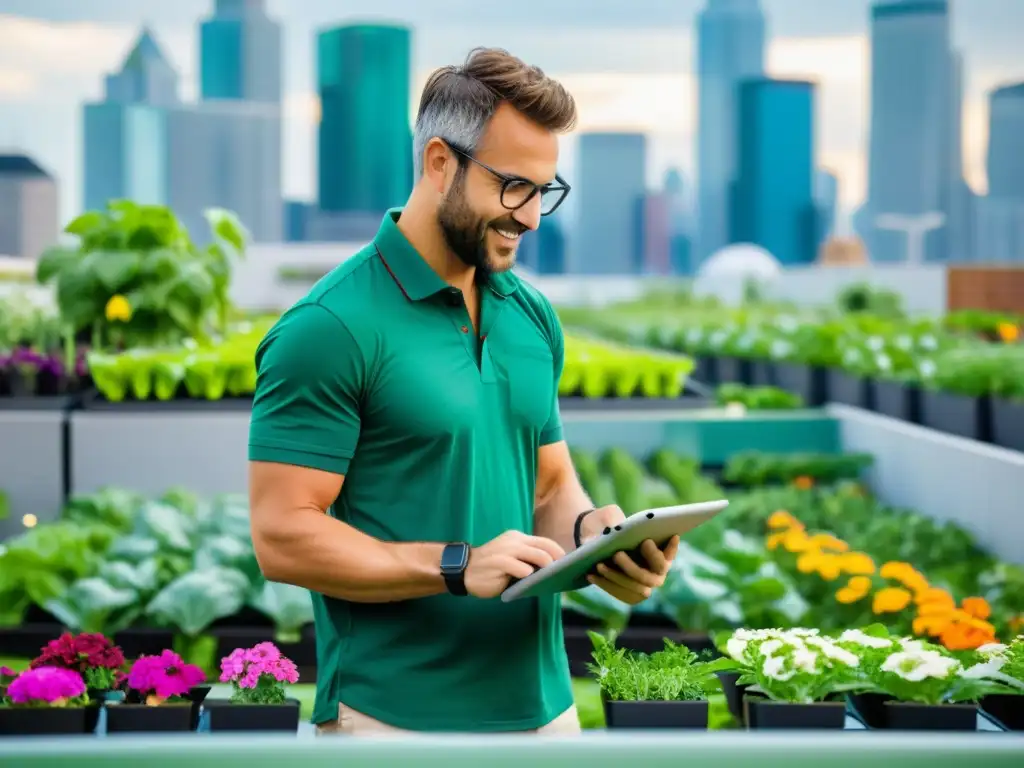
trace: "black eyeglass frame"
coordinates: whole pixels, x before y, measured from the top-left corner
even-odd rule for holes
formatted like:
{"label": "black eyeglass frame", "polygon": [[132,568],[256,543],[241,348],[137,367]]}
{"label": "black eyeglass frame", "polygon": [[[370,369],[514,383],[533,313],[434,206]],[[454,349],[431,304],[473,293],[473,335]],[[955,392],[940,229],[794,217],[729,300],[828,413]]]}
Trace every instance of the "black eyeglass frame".
{"label": "black eyeglass frame", "polygon": [[[474,157],[472,153],[445,139],[441,139],[453,152],[483,168],[501,181],[501,185],[499,198],[503,207],[511,211],[516,211],[522,208],[539,193],[561,191],[561,195],[548,212],[541,211],[541,216],[547,216],[553,213],[564,201],[571,190],[571,186],[557,173],[554,181],[539,185],[532,181],[523,177],[506,174],[499,171]],[[506,190],[514,184],[524,184],[533,188],[522,202],[514,206],[510,206],[505,203],[504,198]]]}

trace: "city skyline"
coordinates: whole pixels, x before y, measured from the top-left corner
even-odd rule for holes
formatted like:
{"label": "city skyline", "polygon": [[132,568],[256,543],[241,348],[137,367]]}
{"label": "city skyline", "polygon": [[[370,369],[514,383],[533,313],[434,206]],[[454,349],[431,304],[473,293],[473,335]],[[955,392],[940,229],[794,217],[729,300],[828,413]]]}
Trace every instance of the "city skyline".
{"label": "city skyline", "polygon": [[[492,28],[477,35],[465,24],[457,34],[418,24],[415,6],[392,0],[381,4],[384,15],[405,9],[413,25],[414,51],[411,111],[426,73],[436,65],[458,60],[475,44],[503,44],[524,57],[535,60],[572,89],[580,104],[581,130],[640,130],[649,136],[647,183],[658,181],[670,165],[682,168],[691,195],[695,168],[696,89],[692,18],[662,4],[667,29],[653,30],[639,26],[610,33],[598,24],[611,18],[601,3],[582,30],[552,33],[567,21],[563,13],[570,0],[554,4],[564,11],[552,23],[535,27],[530,36],[514,25],[498,34]],[[59,21],[51,3],[34,2],[36,17],[0,18],[0,148],[27,153],[57,177],[61,183],[62,219],[76,211],[81,199],[81,146],[76,132],[82,103],[100,95],[103,77],[116,69],[138,36],[141,24],[122,14],[120,22],[108,2],[79,2],[79,15],[94,7],[96,21]],[[813,80],[818,83],[818,165],[838,175],[841,215],[847,217],[865,198],[867,161],[868,77],[867,1],[838,0],[831,21],[816,8],[818,27],[799,19],[790,0],[762,0],[769,27],[766,42],[766,75]],[[1024,22],[1024,5],[1014,8],[1001,0],[973,0],[970,19],[957,2],[953,4],[954,45],[963,53],[965,68],[963,134],[965,178],[975,191],[984,192],[988,92],[998,86],[1024,79],[1024,55],[1002,43],[995,19],[1000,10]],[[284,194],[290,198],[314,199],[316,192],[316,86],[312,76],[316,32],[331,17],[298,19],[270,2],[267,9],[285,27],[284,104]],[[136,3],[179,75],[182,98],[193,99],[199,86],[196,39],[199,22],[208,14],[211,3],[176,2],[173,16],[154,12],[152,3]],[[612,34],[619,42],[618,71],[602,71],[592,59],[598,41]],[[564,154],[566,173],[574,176],[575,140],[568,140]],[[14,0],[0,0],[0,13],[25,5]],[[590,41],[576,56],[565,53],[566,45]],[[544,48],[556,35],[566,40],[554,53]],[[979,27],[990,34],[983,47],[978,41]],[[62,74],[60,87],[49,87],[56,73]],[[198,11],[188,26],[181,14]],[[72,75],[64,58],[78,62]],[[305,87],[295,70],[307,70]],[[305,50],[294,42],[307,34]],[[682,2],[691,12],[700,4]]]}

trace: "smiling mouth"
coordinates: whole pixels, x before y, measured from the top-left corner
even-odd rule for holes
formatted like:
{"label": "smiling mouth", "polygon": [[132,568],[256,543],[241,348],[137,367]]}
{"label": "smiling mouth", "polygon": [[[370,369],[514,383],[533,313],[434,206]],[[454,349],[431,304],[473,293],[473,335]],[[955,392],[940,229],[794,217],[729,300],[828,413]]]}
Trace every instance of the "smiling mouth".
{"label": "smiling mouth", "polygon": [[492,227],[493,230],[506,239],[514,241],[518,240],[522,233],[522,231],[517,231],[504,229],[497,227]]}

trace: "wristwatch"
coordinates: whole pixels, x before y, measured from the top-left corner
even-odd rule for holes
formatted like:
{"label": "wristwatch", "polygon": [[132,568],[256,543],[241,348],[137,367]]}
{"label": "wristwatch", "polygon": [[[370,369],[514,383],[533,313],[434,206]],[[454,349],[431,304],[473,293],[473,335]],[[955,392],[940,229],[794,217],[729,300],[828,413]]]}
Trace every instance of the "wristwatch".
{"label": "wristwatch", "polygon": [[464,596],[468,594],[465,583],[465,570],[468,564],[470,553],[470,546],[464,542],[446,544],[442,552],[440,570],[449,593],[460,596]]}

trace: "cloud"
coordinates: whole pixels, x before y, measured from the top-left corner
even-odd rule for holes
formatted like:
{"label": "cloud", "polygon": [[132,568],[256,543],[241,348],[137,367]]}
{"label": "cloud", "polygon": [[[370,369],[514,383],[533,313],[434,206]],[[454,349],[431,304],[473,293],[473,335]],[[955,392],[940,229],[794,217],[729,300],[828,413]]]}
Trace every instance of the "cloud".
{"label": "cloud", "polygon": [[32,73],[20,70],[0,68],[0,99],[9,98],[22,98],[38,89],[38,80]]}

